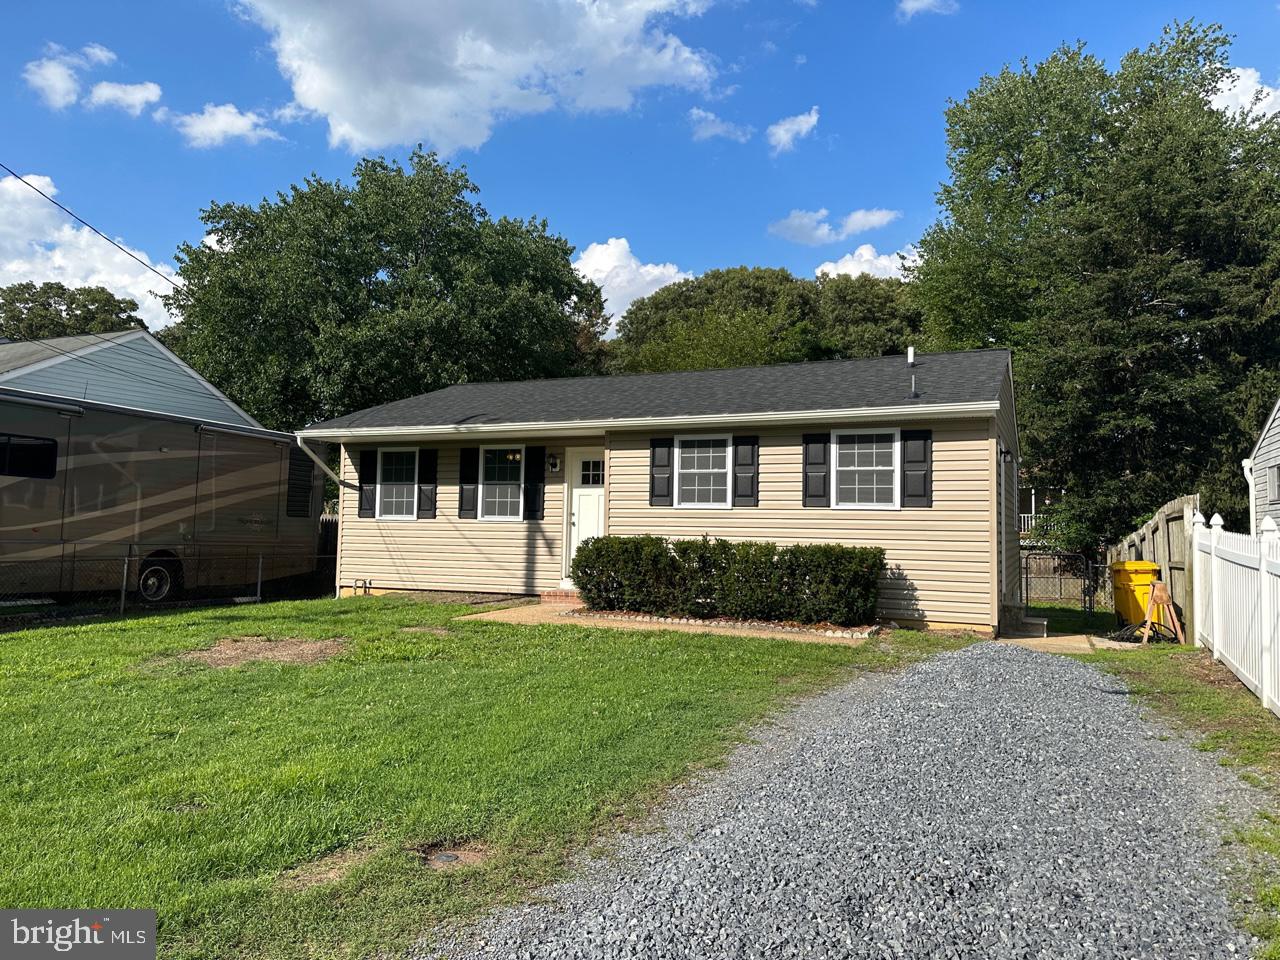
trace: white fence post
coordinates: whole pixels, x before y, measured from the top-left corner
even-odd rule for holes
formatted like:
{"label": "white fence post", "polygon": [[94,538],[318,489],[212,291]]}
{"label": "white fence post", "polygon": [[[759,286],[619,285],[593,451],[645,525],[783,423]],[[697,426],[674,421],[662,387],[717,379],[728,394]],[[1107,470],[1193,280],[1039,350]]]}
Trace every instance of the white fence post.
{"label": "white fence post", "polygon": [[1223,614],[1222,565],[1218,555],[1224,522],[1220,514],[1215,513],[1210,521],[1211,533],[1210,572],[1211,588],[1213,592],[1212,609],[1212,627],[1210,640],[1215,660],[1221,660],[1224,634],[1223,625]]}
{"label": "white fence post", "polygon": [[1260,526],[1260,560],[1257,580],[1259,592],[1259,629],[1261,645],[1261,674],[1260,683],[1261,697],[1264,707],[1271,707],[1276,695],[1273,682],[1274,635],[1276,620],[1276,613],[1271,585],[1273,576],[1267,565],[1276,543],[1280,541],[1280,531],[1274,519],[1269,516],[1264,518]]}
{"label": "white fence post", "polygon": [[1209,625],[1203,622],[1207,599],[1211,596],[1203,553],[1199,547],[1207,535],[1206,519],[1199,510],[1195,510],[1192,515],[1190,529],[1191,576],[1192,616],[1189,628],[1192,635],[1193,646],[1203,647],[1200,638],[1202,631],[1207,633]]}

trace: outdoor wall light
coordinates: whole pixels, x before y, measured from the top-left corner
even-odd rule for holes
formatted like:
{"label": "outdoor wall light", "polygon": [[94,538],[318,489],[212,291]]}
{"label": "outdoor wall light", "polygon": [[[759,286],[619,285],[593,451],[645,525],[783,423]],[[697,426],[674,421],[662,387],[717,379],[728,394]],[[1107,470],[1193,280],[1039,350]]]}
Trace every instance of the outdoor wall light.
{"label": "outdoor wall light", "polygon": [[547,459],[546,463],[548,472],[553,473],[559,473],[561,466],[560,456],[552,453],[547,455]]}

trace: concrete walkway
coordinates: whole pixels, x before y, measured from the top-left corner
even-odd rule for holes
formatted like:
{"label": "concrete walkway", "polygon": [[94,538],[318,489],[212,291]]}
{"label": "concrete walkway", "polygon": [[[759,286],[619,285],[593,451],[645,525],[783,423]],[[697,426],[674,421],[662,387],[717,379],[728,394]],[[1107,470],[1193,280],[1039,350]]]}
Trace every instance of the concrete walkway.
{"label": "concrete walkway", "polygon": [[1136,645],[1118,642],[1084,634],[1059,634],[1045,637],[1002,637],[998,642],[1041,652],[1064,654],[1086,654],[1102,650],[1134,650]]}

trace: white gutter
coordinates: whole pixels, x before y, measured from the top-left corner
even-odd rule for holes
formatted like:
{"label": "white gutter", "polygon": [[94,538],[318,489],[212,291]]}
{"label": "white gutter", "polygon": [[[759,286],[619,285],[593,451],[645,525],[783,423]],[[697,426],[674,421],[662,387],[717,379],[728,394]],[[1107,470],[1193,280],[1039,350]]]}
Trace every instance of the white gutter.
{"label": "white gutter", "polygon": [[1255,486],[1255,477],[1253,471],[1254,461],[1250,458],[1241,460],[1241,465],[1248,488],[1251,535],[1256,537],[1258,533],[1257,528]]}
{"label": "white gutter", "polygon": [[695,415],[657,418],[642,417],[589,420],[530,422],[477,423],[421,426],[359,427],[324,429],[309,428],[297,432],[299,439],[316,439],[340,442],[353,442],[403,438],[427,439],[474,435],[528,436],[535,435],[560,437],[597,435],[606,431],[736,426],[821,424],[909,419],[950,419],[994,416],[999,408],[999,400],[979,402],[786,412],[763,412],[744,414]]}

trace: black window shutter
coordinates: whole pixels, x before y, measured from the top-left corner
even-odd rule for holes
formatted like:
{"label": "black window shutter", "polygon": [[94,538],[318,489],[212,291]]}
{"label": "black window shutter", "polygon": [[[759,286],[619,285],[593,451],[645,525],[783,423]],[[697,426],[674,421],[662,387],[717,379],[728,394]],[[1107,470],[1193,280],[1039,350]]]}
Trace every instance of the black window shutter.
{"label": "black window shutter", "polygon": [[378,456],[377,450],[360,450],[358,456],[358,468],[357,472],[358,486],[358,516],[362,518],[371,518],[375,516],[377,486]]}
{"label": "black window shutter", "polygon": [[831,506],[830,487],[830,435],[826,433],[803,434],[803,507],[827,507]]}
{"label": "black window shutter", "polygon": [[545,491],[546,446],[526,446],[524,456],[523,514],[526,521],[544,519]]}
{"label": "black window shutter", "polygon": [[459,518],[477,518],[479,478],[479,447],[465,447],[460,449],[459,480],[459,501],[458,514]]}
{"label": "black window shutter", "polygon": [[666,438],[651,438],[650,444],[651,448],[649,502],[651,506],[673,506],[673,456],[674,438]]}
{"label": "black window shutter", "polygon": [[418,452],[418,503],[417,518],[422,519],[432,519],[436,518],[438,451],[433,448],[420,448]]}
{"label": "black window shutter", "polygon": [[759,444],[757,436],[734,436],[733,441],[734,456],[733,463],[733,506],[744,506],[753,507],[758,505],[758,473],[759,469],[758,456]]}
{"label": "black window shutter", "polygon": [[932,507],[932,430],[902,430],[901,436],[902,478],[901,507]]}
{"label": "black window shutter", "polygon": [[314,464],[310,457],[299,447],[295,445],[289,451],[286,493],[286,516],[293,518],[310,518],[312,511]]}

